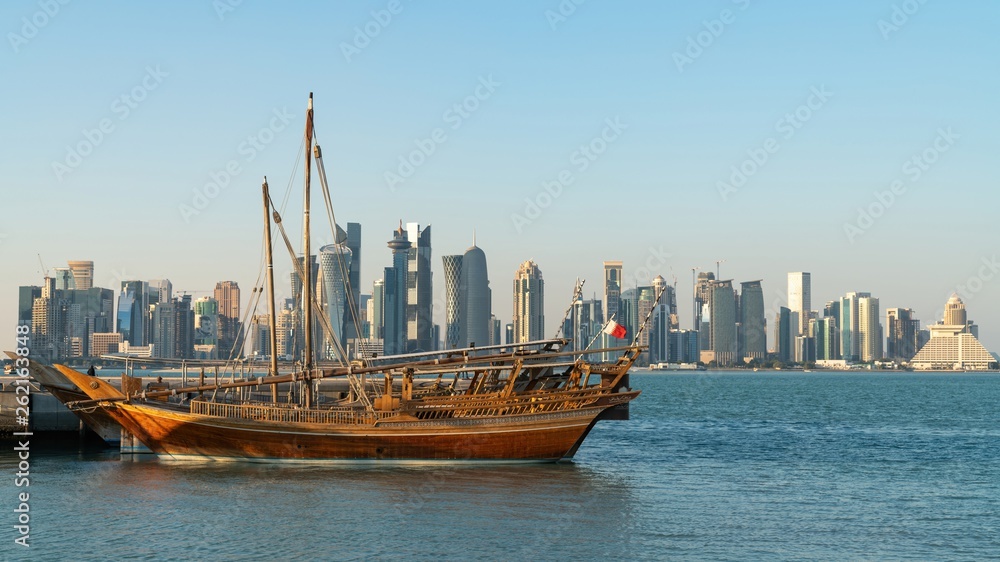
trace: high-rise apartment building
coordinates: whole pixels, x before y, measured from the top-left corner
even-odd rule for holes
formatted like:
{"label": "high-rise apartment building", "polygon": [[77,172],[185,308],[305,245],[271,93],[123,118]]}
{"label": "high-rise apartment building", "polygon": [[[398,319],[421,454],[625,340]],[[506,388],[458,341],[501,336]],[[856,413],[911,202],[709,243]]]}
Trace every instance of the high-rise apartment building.
{"label": "high-rise apartment building", "polygon": [[715,274],[712,272],[703,272],[698,273],[697,280],[694,287],[694,318],[693,329],[700,332],[699,343],[702,350],[706,350],[710,349],[710,304],[712,293],[712,284],[715,280]]}
{"label": "high-rise apartment building", "polygon": [[860,361],[865,362],[881,360],[883,356],[882,329],[880,322],[879,299],[868,296],[858,297],[858,323],[859,357]]}
{"label": "high-rise apartment building", "polygon": [[798,333],[794,335],[801,336],[806,335],[811,312],[811,274],[807,272],[789,272],[788,276],[787,297],[788,307],[792,312],[798,316]]}
{"label": "high-rise apartment building", "polygon": [[811,323],[813,327],[811,335],[813,337],[816,349],[815,354],[816,360],[835,360],[840,358],[839,339],[839,332],[835,318],[831,316],[826,316],[822,318],[815,320]]}
{"label": "high-rise apartment building", "polygon": [[[892,359],[903,361],[908,361],[912,359],[918,349],[918,336],[920,329],[919,321],[913,317],[913,310],[905,308],[891,308],[886,310],[886,357]],[[947,309],[945,315],[947,316]]]}
{"label": "high-rise apartment building", "polygon": [[434,341],[432,274],[431,267],[431,226],[421,229],[418,223],[406,223],[408,239],[412,244],[408,251],[406,274],[406,352],[430,351],[436,348]]}
{"label": "high-rise apartment building", "polygon": [[623,261],[603,261],[604,271],[604,318],[609,320],[613,318],[618,321],[618,314],[622,288],[622,277]]}
{"label": "high-rise apartment building", "polygon": [[762,359],[766,358],[766,324],[763,292],[760,280],[741,282],[740,308],[740,347],[739,351],[740,359],[747,357]]}
{"label": "high-rise apartment building", "polygon": [[68,261],[68,265],[72,273],[74,284],[74,288],[78,290],[87,290],[93,288],[94,265],[93,261]]}
{"label": "high-rise apartment building", "polygon": [[864,292],[849,292],[840,301],[839,311],[840,315],[839,319],[841,358],[848,362],[856,362],[861,360],[861,341],[859,331],[860,327],[859,302],[860,298],[871,297],[870,293]]}
{"label": "high-rise apartment building", "polygon": [[258,359],[269,356],[271,352],[270,345],[270,316],[267,314],[259,314],[252,317],[249,338],[249,357]]}
{"label": "high-rise apartment building", "polygon": [[533,261],[529,260],[521,264],[515,276],[513,290],[514,343],[523,343],[544,338],[544,283],[540,269]]}
{"label": "high-rise apartment building", "polygon": [[153,356],[159,358],[177,358],[177,351],[176,347],[177,341],[177,313],[175,303],[169,300],[151,305],[151,342],[153,346]]}
{"label": "high-rise apartment building", "polygon": [[217,329],[219,357],[225,359],[242,357],[244,340],[241,322],[241,314],[240,291],[237,281],[221,281],[216,284],[214,291],[214,298],[218,306],[217,315]]}

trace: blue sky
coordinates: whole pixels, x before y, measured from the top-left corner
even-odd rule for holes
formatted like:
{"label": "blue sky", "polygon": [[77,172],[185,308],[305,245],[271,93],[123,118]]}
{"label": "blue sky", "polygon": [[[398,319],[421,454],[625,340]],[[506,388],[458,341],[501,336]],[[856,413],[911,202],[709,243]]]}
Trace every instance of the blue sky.
{"label": "blue sky", "polygon": [[[287,224],[299,237],[301,166],[294,168],[308,92],[315,92],[317,125],[339,220],[363,223],[362,292],[391,260],[385,244],[398,220],[432,224],[436,294],[444,294],[440,256],[465,251],[474,233],[488,257],[495,315],[510,321],[512,277],[521,261],[534,258],[546,278],[547,332],[554,332],[577,276],[587,279],[586,293],[601,292],[601,261],[621,258],[626,274],[644,279],[646,261],[689,296],[691,268],[713,269],[720,259],[724,279],[763,280],[768,311],[783,304],[787,271],[812,272],[814,308],[848,291],[870,291],[886,307],[910,307],[924,323],[937,319],[950,292],[960,290],[988,348],[1000,350],[1000,266],[996,233],[998,39],[994,29],[1000,6],[984,1],[851,0],[835,3],[728,0],[698,2],[518,1],[488,4],[421,1],[238,3],[204,1],[130,4],[17,2],[0,4],[3,34],[3,193],[0,256],[6,268],[0,282],[0,317],[13,335],[18,285],[40,284],[39,253],[49,269],[72,259],[94,259],[98,285],[116,287],[118,278],[170,278],[176,290],[210,291],[217,280],[235,279],[248,295],[260,267],[260,179],[267,174],[276,200],[292,187]],[[400,157],[418,163],[402,182],[387,181],[386,173],[400,174]],[[680,298],[682,327],[690,323],[690,299]],[[734,168],[749,171],[741,185],[730,188]],[[226,187],[213,192],[212,176],[229,176]],[[286,259],[277,266],[282,288],[290,267]]]}

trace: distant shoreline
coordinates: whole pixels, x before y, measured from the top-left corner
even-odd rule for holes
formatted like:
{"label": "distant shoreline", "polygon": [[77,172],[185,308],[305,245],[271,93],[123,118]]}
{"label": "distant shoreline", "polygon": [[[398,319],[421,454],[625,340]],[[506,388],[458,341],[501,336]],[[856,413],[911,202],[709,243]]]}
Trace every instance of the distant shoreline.
{"label": "distant shoreline", "polygon": [[735,374],[761,372],[784,373],[801,373],[805,374],[822,373],[855,374],[970,374],[1000,374],[1000,370],[903,370],[881,369],[825,369],[817,368],[805,370],[800,368],[784,369],[765,368],[749,369],[735,368],[731,369],[719,368],[692,369],[651,369],[644,367],[632,368],[630,373],[667,374],[716,373],[731,373]]}

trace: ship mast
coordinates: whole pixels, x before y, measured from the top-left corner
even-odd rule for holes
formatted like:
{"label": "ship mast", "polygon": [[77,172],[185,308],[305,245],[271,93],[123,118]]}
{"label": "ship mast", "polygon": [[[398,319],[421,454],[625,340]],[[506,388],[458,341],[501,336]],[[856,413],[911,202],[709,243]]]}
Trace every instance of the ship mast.
{"label": "ship mast", "polygon": [[[264,209],[265,235],[265,249],[267,269],[267,285],[269,309],[270,376],[278,376],[277,353],[277,329],[274,284],[270,216],[270,202],[268,184],[265,176],[262,186]],[[272,403],[277,403],[277,385],[271,385]]]}
{"label": "ship mast", "polygon": [[312,275],[310,237],[310,187],[311,159],[307,156],[312,153],[313,119],[313,94],[310,92],[306,115],[305,132],[305,167],[303,240],[304,249],[303,268],[303,313],[304,335],[304,368],[306,385],[304,390],[305,408],[311,407],[311,373],[313,366],[312,327]]}

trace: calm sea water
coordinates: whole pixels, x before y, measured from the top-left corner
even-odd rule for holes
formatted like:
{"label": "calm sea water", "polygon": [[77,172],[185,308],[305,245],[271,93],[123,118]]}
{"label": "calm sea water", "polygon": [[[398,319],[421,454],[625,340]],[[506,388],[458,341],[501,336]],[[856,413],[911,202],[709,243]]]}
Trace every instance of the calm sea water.
{"label": "calm sea water", "polygon": [[[0,559],[84,559],[412,559],[553,560],[602,559],[975,559],[1000,558],[1000,375],[764,374],[634,374],[632,385],[645,391],[633,405],[630,422],[601,422],[570,465],[327,467],[226,464],[184,464],[122,460],[117,453],[70,446],[53,447],[32,439],[30,488],[14,488],[15,461],[6,443],[0,461],[0,511],[5,512]],[[16,492],[30,491],[31,548],[13,545]]]}

